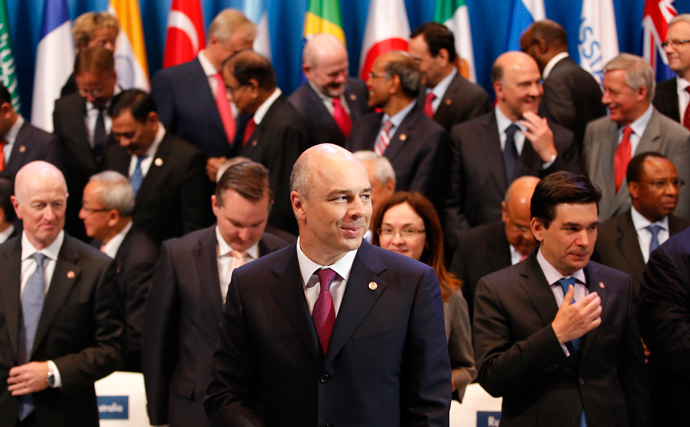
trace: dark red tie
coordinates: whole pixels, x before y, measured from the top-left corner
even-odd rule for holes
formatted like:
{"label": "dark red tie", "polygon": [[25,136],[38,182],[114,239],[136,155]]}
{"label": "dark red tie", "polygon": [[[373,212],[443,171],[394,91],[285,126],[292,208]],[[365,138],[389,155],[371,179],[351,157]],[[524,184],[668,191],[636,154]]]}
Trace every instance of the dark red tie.
{"label": "dark red tie", "polygon": [[433,118],[434,114],[432,102],[434,101],[436,97],[433,92],[429,92],[426,97],[424,107],[424,112],[429,118]]}
{"label": "dark red tie", "polygon": [[227,93],[224,81],[220,72],[213,75],[217,83],[216,102],[220,117],[229,143],[232,143],[236,130],[236,124],[232,112],[229,100],[227,98]]}
{"label": "dark red tie", "polygon": [[4,139],[0,141],[0,171],[4,171],[5,163],[5,161],[4,148],[7,143],[8,142]]}
{"label": "dark red tie", "polygon": [[251,136],[254,132],[256,128],[256,122],[255,122],[252,117],[247,124],[245,130],[243,141],[243,147],[246,145]]}
{"label": "dark red tie", "polygon": [[318,298],[315,303],[312,315],[313,320],[319,339],[323,353],[326,354],[329,342],[335,321],[335,311],[330,290],[331,284],[336,275],[335,271],[329,268],[318,270],[317,274],[319,278],[320,288],[320,293]]}
{"label": "dark red tie", "polygon": [[333,118],[343,134],[346,139],[351,132],[352,126],[351,118],[350,117],[345,110],[339,98],[335,97],[337,98],[333,98]]}
{"label": "dark red tie", "polygon": [[[690,129],[690,101],[687,106],[684,114],[683,121],[682,123],[685,128]],[[689,93],[690,93],[690,86],[689,86],[684,90]]]}
{"label": "dark red tie", "polygon": [[632,149],[630,140],[630,136],[633,132],[632,128],[625,126],[623,132],[623,136],[615,154],[614,163],[614,169],[616,193],[619,191],[622,182],[626,175],[628,165],[631,159]]}

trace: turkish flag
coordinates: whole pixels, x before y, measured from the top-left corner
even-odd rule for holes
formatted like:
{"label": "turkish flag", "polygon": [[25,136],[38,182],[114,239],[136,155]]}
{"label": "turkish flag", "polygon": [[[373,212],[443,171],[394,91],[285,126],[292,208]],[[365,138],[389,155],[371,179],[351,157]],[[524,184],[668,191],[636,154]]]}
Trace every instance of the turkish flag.
{"label": "turkish flag", "polygon": [[190,61],[195,58],[199,51],[205,47],[205,36],[201,4],[199,0],[173,0],[168,18],[166,41],[163,60],[163,68],[169,67]]}
{"label": "turkish flag", "polygon": [[407,51],[410,32],[409,24],[404,2],[403,0],[371,0],[365,29],[360,62],[360,78],[366,82],[374,60],[383,53],[395,50]]}

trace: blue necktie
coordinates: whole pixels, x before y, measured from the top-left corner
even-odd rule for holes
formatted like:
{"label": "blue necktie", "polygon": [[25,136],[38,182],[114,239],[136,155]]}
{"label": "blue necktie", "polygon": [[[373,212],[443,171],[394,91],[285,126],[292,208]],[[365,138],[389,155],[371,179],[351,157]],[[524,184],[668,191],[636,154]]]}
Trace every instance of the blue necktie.
{"label": "blue necktie", "polygon": [[140,155],[137,159],[136,167],[130,179],[130,183],[132,187],[135,197],[136,197],[141,186],[142,185],[143,177],[141,166],[142,161],[148,156],[145,155]]}
{"label": "blue necktie", "polygon": [[651,234],[651,238],[649,252],[650,256],[655,249],[659,247],[658,234],[662,227],[658,225],[650,225],[646,227],[645,227]]}
{"label": "blue necktie", "polygon": [[507,127],[505,131],[506,135],[506,139],[503,153],[506,172],[507,184],[509,185],[513,182],[515,168],[519,161],[519,155],[514,140],[514,135],[520,128],[514,123]]}
{"label": "blue necktie", "polygon": [[[22,307],[21,314],[22,322],[19,337],[20,341],[18,363],[22,365],[29,362],[35,338],[37,328],[40,318],[43,306],[45,289],[45,277],[44,262],[47,257],[40,253],[35,253],[31,256],[35,259],[37,265],[34,272],[27,281],[21,303]],[[34,410],[33,395],[29,394],[21,397],[18,416],[19,420],[23,420]]]}

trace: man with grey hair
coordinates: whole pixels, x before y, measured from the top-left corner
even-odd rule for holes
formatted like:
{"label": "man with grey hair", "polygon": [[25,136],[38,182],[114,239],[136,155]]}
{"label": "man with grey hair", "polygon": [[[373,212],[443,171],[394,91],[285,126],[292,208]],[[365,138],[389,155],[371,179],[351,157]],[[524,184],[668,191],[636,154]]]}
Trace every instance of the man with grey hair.
{"label": "man with grey hair", "polygon": [[[583,162],[587,175],[602,190],[602,197],[599,206],[599,221],[603,222],[630,209],[631,201],[627,187],[626,174],[628,163],[637,154],[650,151],[660,152],[676,166],[679,178],[685,182],[690,182],[690,131],[657,111],[651,104],[655,88],[654,72],[643,58],[626,53],[619,55],[607,63],[604,68],[603,94],[602,101],[608,108],[608,117],[603,117],[589,123],[586,129],[583,150]],[[676,214],[686,219],[690,219],[690,204],[684,202],[676,209]],[[679,190],[682,200],[690,200],[690,187]]]}
{"label": "man with grey hair", "polygon": [[[394,193],[396,181],[395,172],[389,160],[385,157],[377,154],[373,151],[369,150],[363,150],[353,153],[366,168],[372,189],[371,200],[373,214],[377,211],[379,205]],[[373,230],[369,229],[364,237],[369,242],[371,242]]]}
{"label": "man with grey hair", "polygon": [[170,132],[192,143],[208,158],[207,169],[210,179],[213,180],[218,167],[223,163],[229,152],[238,126],[244,126],[234,121],[237,111],[233,103],[228,101],[228,96],[221,74],[223,62],[237,51],[251,49],[257,32],[255,25],[240,11],[232,9],[224,9],[216,16],[209,27],[206,48],[200,51],[196,58],[189,62],[161,70],[152,78],[151,93],[158,107],[159,119]]}
{"label": "man with grey hair", "polygon": [[367,105],[368,99],[368,90],[365,83],[359,79],[349,77],[348,69],[349,67],[347,50],[341,41],[331,34],[319,33],[310,38],[304,47],[302,68],[308,80],[287,99],[304,118],[310,134],[315,144],[328,142],[343,146],[351,130],[353,122],[370,111]]}
{"label": "man with grey hair", "polygon": [[690,102],[690,93],[688,89],[690,85],[690,45],[687,41],[690,37],[690,13],[676,15],[668,24],[668,31],[663,45],[668,60],[669,68],[676,73],[676,76],[668,80],[658,83],[655,95],[653,99],[653,104],[658,111],[690,129],[690,109],[687,108]]}
{"label": "man with grey hair", "polygon": [[420,191],[440,210],[442,202],[442,195],[440,190],[448,172],[449,142],[446,132],[440,125],[424,114],[422,107],[416,101],[420,88],[421,74],[413,58],[407,52],[393,51],[381,55],[373,63],[367,83],[370,95],[368,106],[372,108],[380,108],[382,112],[369,114],[356,121],[352,131],[345,144],[345,148],[351,151],[371,150],[389,159],[395,171],[396,179],[396,191]]}
{"label": "man with grey hair", "polygon": [[154,266],[158,259],[158,247],[147,237],[145,233],[132,224],[132,215],[135,201],[132,188],[127,178],[118,172],[112,171],[104,171],[91,177],[84,189],[81,209],[78,214],[84,225],[87,236],[94,239],[94,246],[99,247],[101,251],[115,260],[117,264],[118,297],[125,311],[126,331],[126,346],[128,353],[123,370],[137,372],[141,372],[141,339],[144,317],[144,305],[151,282]]}

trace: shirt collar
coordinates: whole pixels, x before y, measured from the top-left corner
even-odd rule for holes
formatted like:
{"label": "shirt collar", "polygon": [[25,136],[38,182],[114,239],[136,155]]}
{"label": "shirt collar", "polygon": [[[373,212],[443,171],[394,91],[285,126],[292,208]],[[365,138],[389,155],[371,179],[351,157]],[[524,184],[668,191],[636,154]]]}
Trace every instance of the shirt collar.
{"label": "shirt collar", "polygon": [[[651,118],[653,110],[652,104],[650,104],[647,110],[637,119],[632,123],[628,125],[638,137],[642,136]],[[622,133],[623,126],[621,126],[621,131]]]}
{"label": "shirt collar", "polygon": [[[218,245],[218,256],[224,256],[229,255],[233,249],[223,238],[219,230],[219,228],[216,224],[215,230],[216,238]],[[253,245],[247,249],[246,254],[250,256],[253,259],[259,259],[259,252],[258,248],[259,242],[257,242]]]}
{"label": "shirt collar", "polygon": [[576,279],[581,283],[586,285],[586,278],[583,269],[578,270],[572,274],[567,276],[563,276],[557,269],[546,260],[542,253],[541,249],[540,247],[536,258],[549,285],[552,285],[557,282],[561,279],[565,277],[572,277]]}
{"label": "shirt collar", "polygon": [[205,48],[198,53],[197,57],[204,72],[207,77],[212,77],[219,72],[211,62],[205,55]]}
{"label": "shirt collar", "polygon": [[24,119],[21,115],[17,114],[17,117],[16,121],[11,128],[7,133],[4,138],[8,145],[13,145],[15,142],[20,129],[24,123]]}
{"label": "shirt collar", "polygon": [[552,70],[559,61],[569,56],[568,52],[561,52],[553,57],[545,66],[542,75],[542,79],[546,79]]}
{"label": "shirt collar", "polygon": [[657,225],[661,226],[665,230],[669,230],[668,223],[668,218],[667,216],[658,221],[652,223],[635,209],[634,207],[631,207],[631,217],[635,228],[638,232],[641,230],[646,229],[647,226],[652,225]]}
{"label": "shirt collar", "polygon": [[278,98],[283,92],[277,87],[272,94],[263,102],[256,111],[253,116],[254,121],[256,125],[259,125],[268,111],[272,105]]}
{"label": "shirt collar", "polygon": [[416,100],[413,100],[410,104],[401,110],[392,117],[385,113],[384,114],[382,122],[383,124],[386,120],[390,120],[396,130],[410,111],[416,104]]}
{"label": "shirt collar", "polygon": [[526,129],[524,125],[518,120],[517,122],[512,122],[500,109],[496,104],[495,110],[497,125],[499,132],[499,134],[503,134],[510,125],[514,123],[519,127],[521,131],[525,131]]}
{"label": "shirt collar", "polygon": [[687,80],[679,76],[676,76],[677,92],[680,93],[684,92],[689,85],[690,87],[690,82]]}
{"label": "shirt collar", "polygon": [[329,268],[333,270],[343,279],[347,282],[357,251],[357,249],[348,252],[340,259],[333,264],[328,266],[323,266],[314,262],[307,257],[302,250],[300,244],[300,239],[299,236],[296,244],[297,252],[297,256],[304,287],[306,286],[310,278],[318,269],[325,268]]}
{"label": "shirt collar", "polygon": [[162,123],[158,121],[158,129],[155,137],[153,142],[145,154],[149,158],[153,158],[155,155],[161,142],[165,135],[166,129]]}
{"label": "shirt collar", "polygon": [[54,241],[47,247],[39,251],[32,245],[27,236],[25,231],[22,232],[22,238],[21,243],[22,247],[21,260],[23,261],[30,257],[35,253],[39,252],[45,255],[52,260],[57,260],[60,249],[64,240],[64,229],[58,235]]}
{"label": "shirt collar", "polygon": [[106,243],[103,246],[103,252],[107,255],[114,259],[125,237],[132,227],[133,224],[131,220],[130,220],[123,229],[114,236]]}
{"label": "shirt collar", "polygon": [[452,67],[452,69],[448,76],[444,77],[433,89],[427,89],[427,93],[433,92],[437,99],[441,99],[444,95],[453,79],[457,73],[456,67]]}

